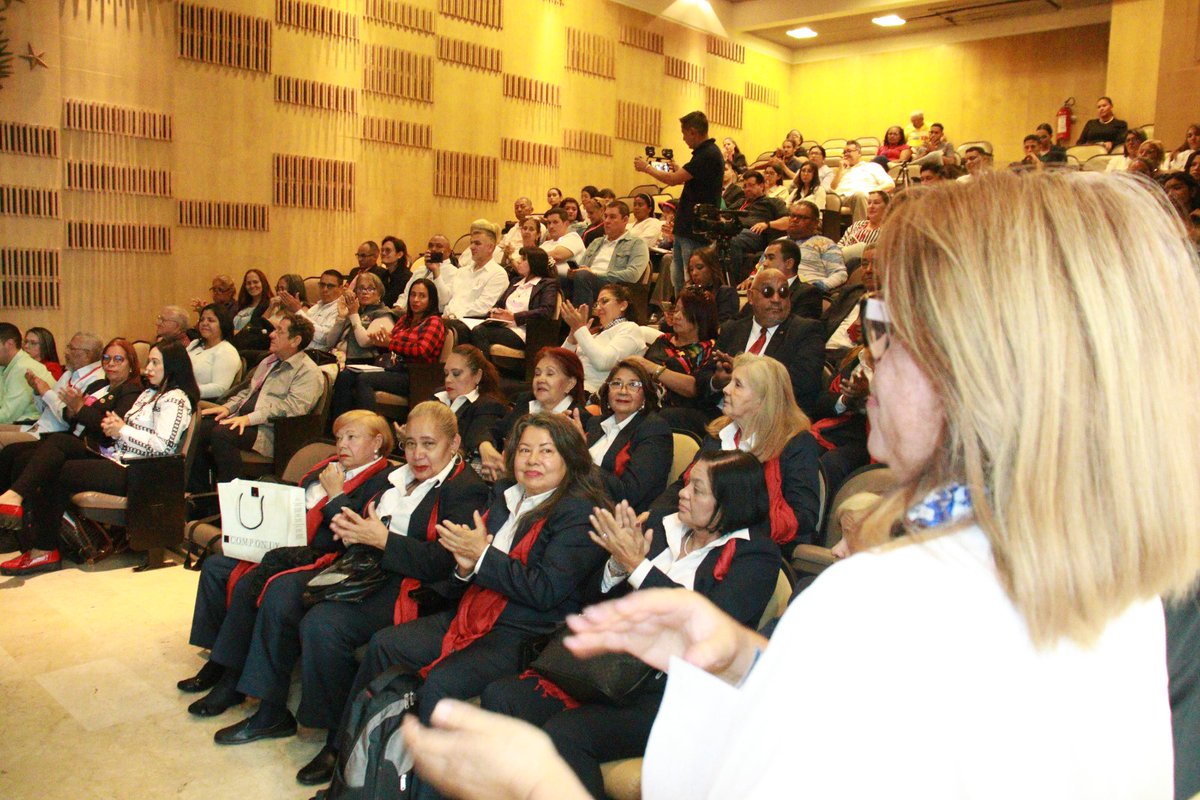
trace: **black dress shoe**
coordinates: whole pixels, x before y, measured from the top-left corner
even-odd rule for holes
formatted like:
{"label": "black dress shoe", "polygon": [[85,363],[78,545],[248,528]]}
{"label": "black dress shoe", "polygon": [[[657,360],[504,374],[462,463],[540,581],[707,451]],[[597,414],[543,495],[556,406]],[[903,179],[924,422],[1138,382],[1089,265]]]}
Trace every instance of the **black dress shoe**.
{"label": "black dress shoe", "polygon": [[265,727],[252,727],[253,716],[234,725],[221,729],[214,734],[214,740],[217,744],[226,745],[238,745],[269,738],[283,738],[295,735],[297,731],[297,724],[295,719],[289,711],[284,719],[272,725]]}
{"label": "black dress shoe", "polygon": [[331,782],[337,759],[337,751],[326,744],[312,760],[297,773],[296,778],[299,783],[305,785],[321,785]]}
{"label": "black dress shoe", "polygon": [[191,693],[205,692],[213,688],[220,680],[224,673],[225,668],[210,661],[206,663],[196,675],[177,682],[177,688],[184,692]]}
{"label": "black dress shoe", "polygon": [[218,716],[234,706],[239,705],[244,701],[245,696],[239,693],[219,698],[213,697],[214,692],[194,702],[188,706],[188,712],[194,715],[202,717],[211,717]]}

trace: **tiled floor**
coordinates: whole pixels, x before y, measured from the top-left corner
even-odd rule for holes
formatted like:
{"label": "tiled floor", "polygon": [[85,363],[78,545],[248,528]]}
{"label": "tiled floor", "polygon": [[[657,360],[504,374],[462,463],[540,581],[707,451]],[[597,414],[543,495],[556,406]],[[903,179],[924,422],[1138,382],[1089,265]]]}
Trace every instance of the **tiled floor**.
{"label": "tiled floor", "polygon": [[186,643],[198,574],[178,567],[133,574],[130,559],[117,558],[85,572],[72,563],[59,572],[24,579],[0,577],[0,798],[51,800],[130,800],[134,798],[309,798],[315,792],[294,782],[294,773],[320,749],[325,731],[302,730],[297,737],[221,748],[211,742],[214,730],[235,722],[253,710],[250,704],[214,719],[199,719],[186,714],[186,705],[197,696],[179,693],[174,682],[195,673],[203,656]]}

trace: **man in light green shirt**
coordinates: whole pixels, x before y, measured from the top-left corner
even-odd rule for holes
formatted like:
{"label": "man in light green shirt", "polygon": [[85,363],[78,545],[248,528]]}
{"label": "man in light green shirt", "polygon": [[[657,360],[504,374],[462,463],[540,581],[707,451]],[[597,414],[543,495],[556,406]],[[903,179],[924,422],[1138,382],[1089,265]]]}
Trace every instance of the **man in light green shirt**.
{"label": "man in light green shirt", "polygon": [[22,350],[22,333],[14,324],[0,321],[0,424],[9,424],[27,422],[37,419],[40,413],[34,402],[34,392],[27,378],[28,372],[53,386],[55,380],[43,364],[34,359]]}

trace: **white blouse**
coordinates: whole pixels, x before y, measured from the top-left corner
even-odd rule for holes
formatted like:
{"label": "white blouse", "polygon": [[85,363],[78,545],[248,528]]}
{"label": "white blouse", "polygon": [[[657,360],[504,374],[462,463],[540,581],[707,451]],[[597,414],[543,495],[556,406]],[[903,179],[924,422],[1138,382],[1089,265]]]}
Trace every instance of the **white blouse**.
{"label": "white blouse", "polygon": [[414,479],[413,471],[408,464],[390,473],[389,480],[393,488],[387,490],[381,497],[376,510],[380,519],[385,521],[391,535],[408,535],[412,514],[430,492],[441,485],[449,476],[458,463],[458,459],[454,458],[437,474],[418,483],[411,492],[407,492],[407,487]]}
{"label": "white blouse", "polygon": [[210,348],[205,348],[202,341],[195,341],[188,345],[187,351],[192,363],[193,370],[200,392],[200,398],[210,400],[222,397],[232,386],[241,368],[241,358],[233,344],[227,341],[222,341]]}
{"label": "white blouse", "polygon": [[652,569],[657,568],[675,583],[690,590],[694,588],[696,572],[703,561],[712,550],[722,547],[732,539],[750,540],[750,530],[745,528],[722,535],[702,547],[683,554],[685,540],[690,530],[675,513],[664,518],[662,524],[667,547],[652,559],[644,559],[632,573],[625,575],[615,560],[610,558],[606,564],[601,586],[602,592],[607,593],[626,579],[635,589],[639,588]]}
{"label": "white blouse", "polygon": [[181,389],[173,389],[160,396],[157,389],[150,388],[142,392],[124,418],[125,424],[121,429],[113,446],[102,449],[102,454],[120,463],[140,458],[155,457],[175,454],[179,450],[191,422],[192,412],[191,401]]}

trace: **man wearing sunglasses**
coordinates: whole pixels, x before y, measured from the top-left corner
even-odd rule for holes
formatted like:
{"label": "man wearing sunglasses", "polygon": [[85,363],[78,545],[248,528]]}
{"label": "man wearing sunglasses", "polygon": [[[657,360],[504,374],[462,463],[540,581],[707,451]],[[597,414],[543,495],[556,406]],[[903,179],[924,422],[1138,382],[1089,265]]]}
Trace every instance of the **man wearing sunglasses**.
{"label": "man wearing sunglasses", "polygon": [[820,322],[791,315],[791,294],[786,276],[778,269],[763,269],[756,277],[748,293],[751,315],[731,321],[722,328],[711,361],[696,372],[697,392],[715,409],[731,376],[733,356],[748,352],[772,357],[784,364],[790,375],[796,402],[807,413],[811,413],[821,393],[825,334]]}

